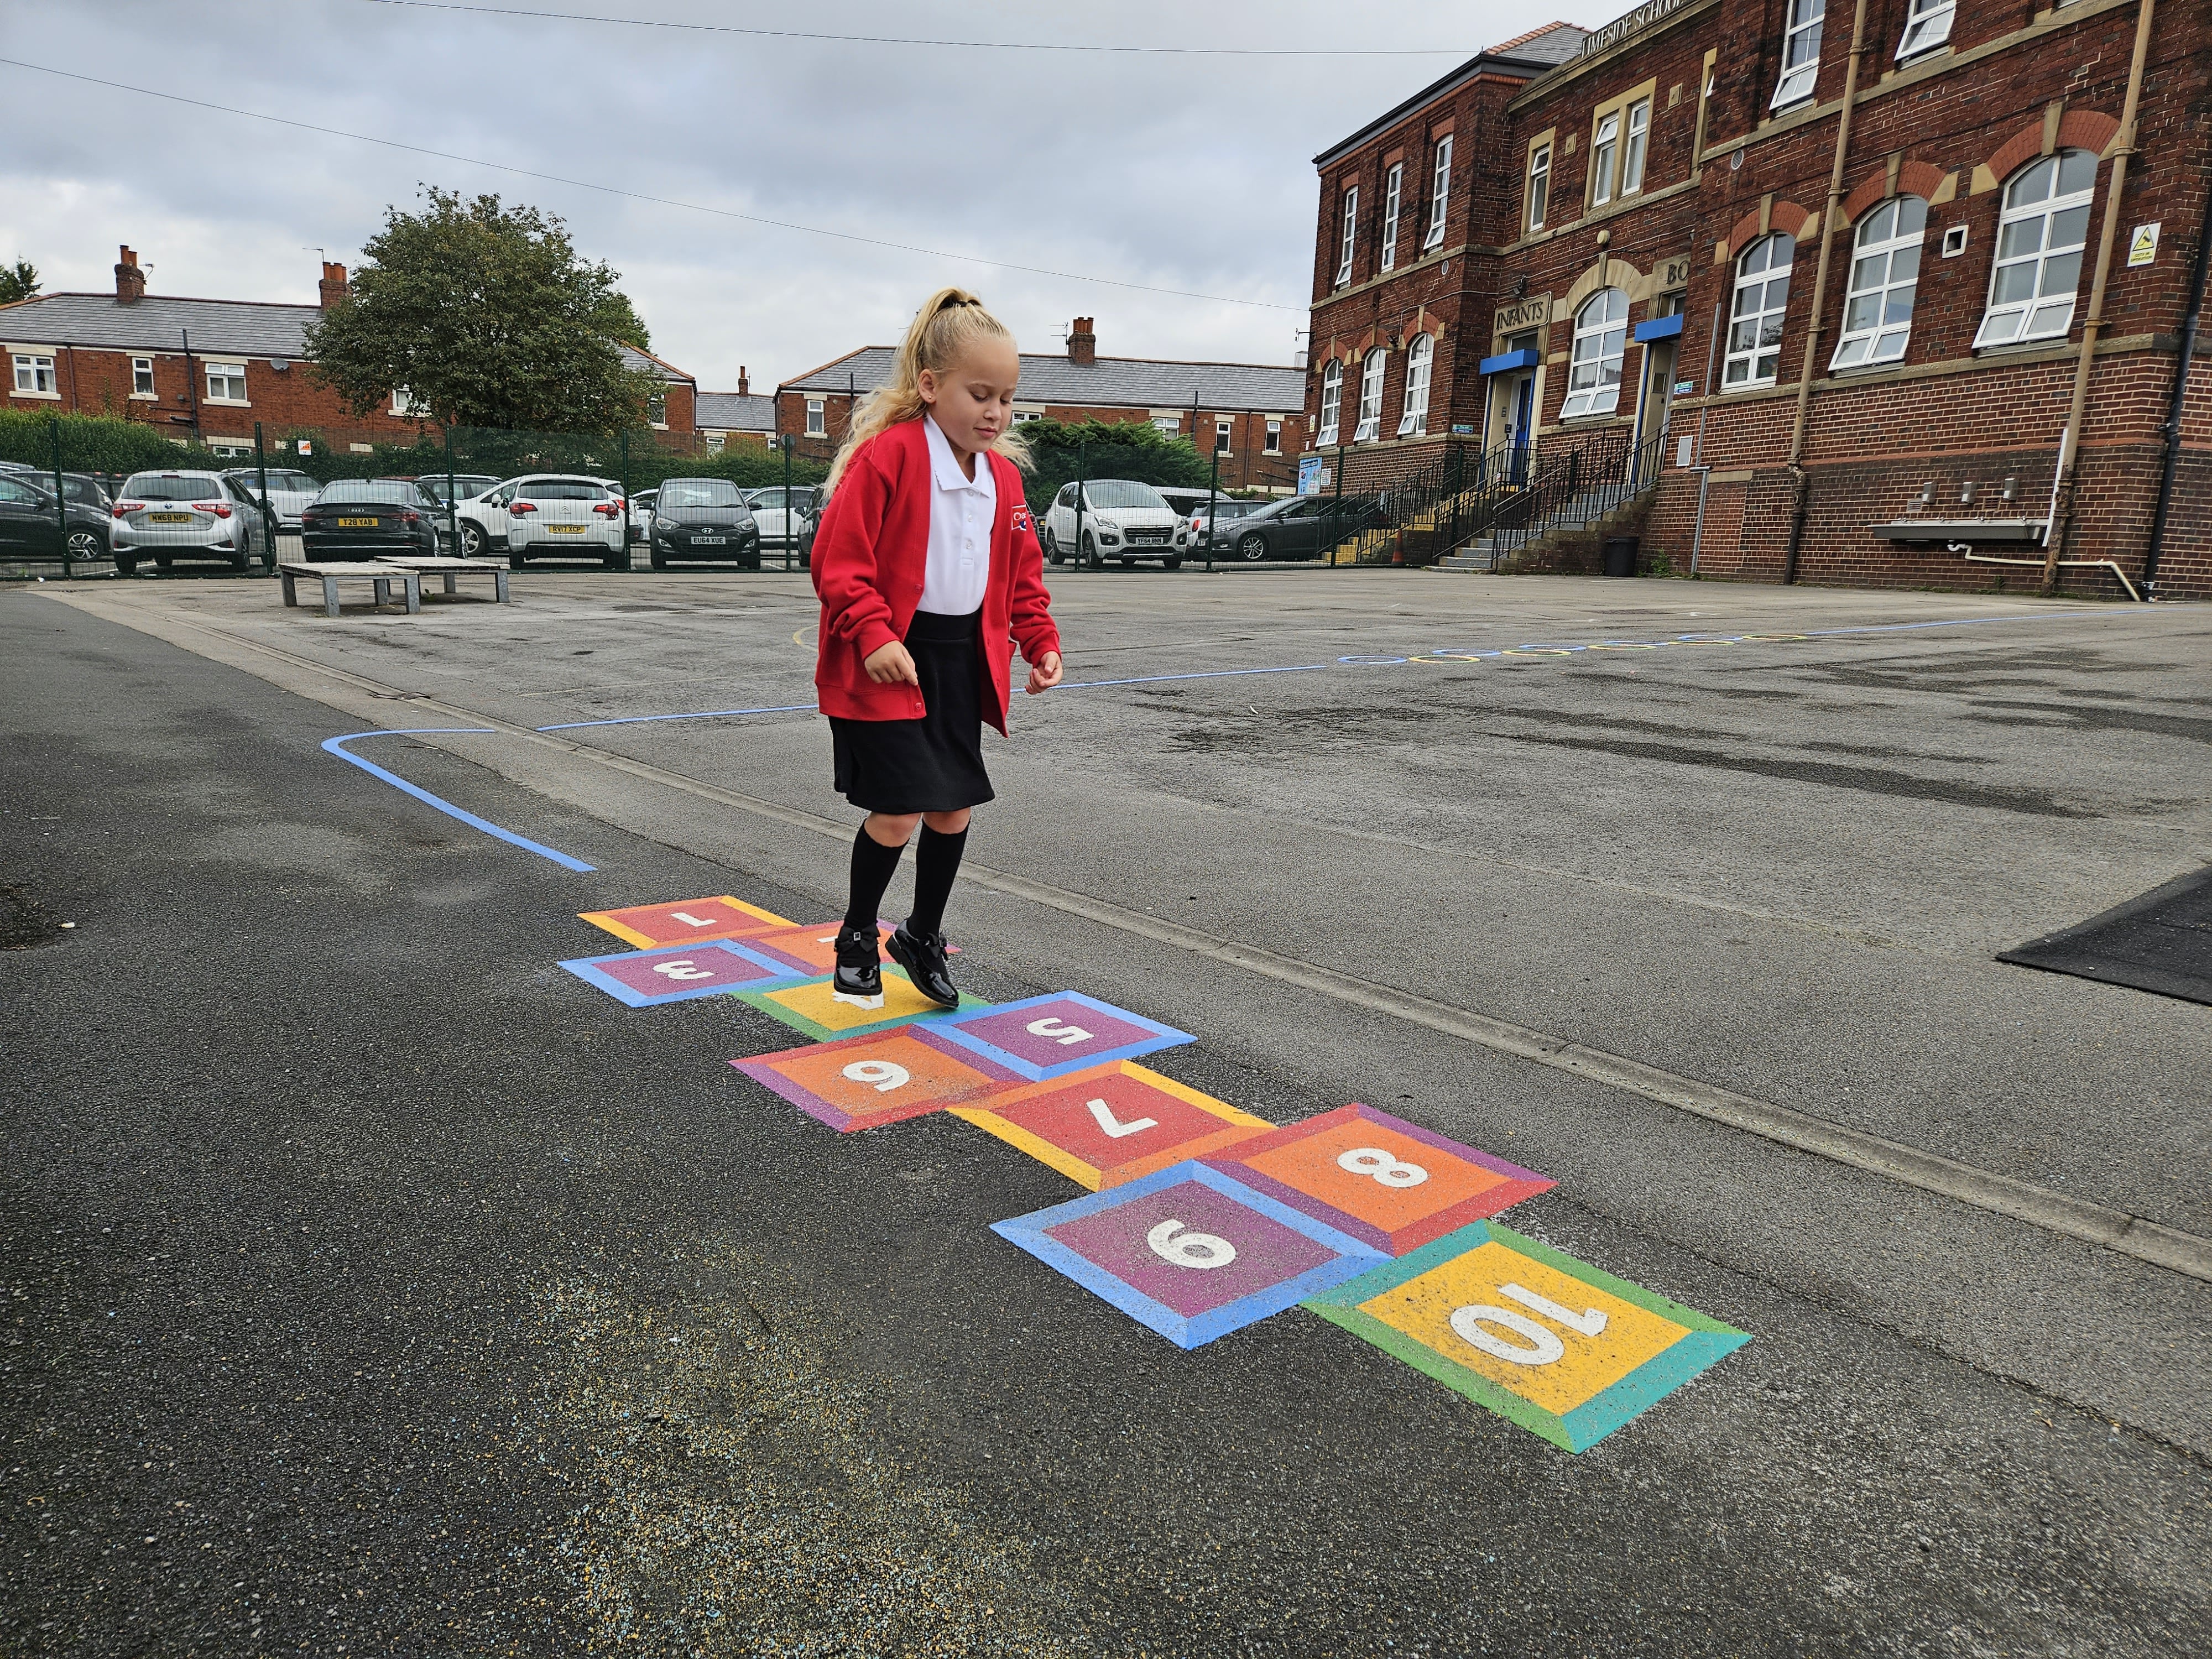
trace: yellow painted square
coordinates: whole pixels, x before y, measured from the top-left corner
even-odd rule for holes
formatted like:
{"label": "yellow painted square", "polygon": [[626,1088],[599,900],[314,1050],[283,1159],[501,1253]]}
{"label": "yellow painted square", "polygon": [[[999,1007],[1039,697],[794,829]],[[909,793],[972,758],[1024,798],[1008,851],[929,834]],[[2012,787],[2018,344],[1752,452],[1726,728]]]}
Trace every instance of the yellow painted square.
{"label": "yellow painted square", "polygon": [[836,999],[831,982],[826,980],[761,994],[763,1000],[772,1000],[829,1030],[840,1032],[944,1011],[894,969],[882,973],[882,1006],[871,1008]]}
{"label": "yellow painted square", "polygon": [[[1576,1409],[1690,1334],[1687,1328],[1492,1240],[1366,1301],[1360,1310],[1547,1411],[1563,1416]],[[1523,1364],[1497,1358],[1463,1339],[1450,1323],[1455,1310],[1477,1306],[1497,1307],[1532,1318],[1559,1339],[1565,1352],[1547,1364]],[[1595,1308],[1607,1316],[1605,1328],[1593,1337],[1561,1327],[1502,1293],[1510,1283],[1580,1315]],[[1498,1334],[1515,1346],[1522,1340],[1508,1329]]]}

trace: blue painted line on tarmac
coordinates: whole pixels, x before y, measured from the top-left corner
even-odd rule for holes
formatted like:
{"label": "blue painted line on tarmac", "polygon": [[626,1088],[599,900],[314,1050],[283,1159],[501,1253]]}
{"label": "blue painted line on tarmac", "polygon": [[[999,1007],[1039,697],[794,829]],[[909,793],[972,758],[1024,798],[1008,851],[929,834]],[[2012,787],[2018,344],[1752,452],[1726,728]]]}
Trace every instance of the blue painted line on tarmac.
{"label": "blue painted line on tarmac", "polygon": [[542,732],[642,723],[766,714],[789,712],[813,712],[818,705],[811,702],[806,704],[659,714],[562,723],[535,728]]}
{"label": "blue painted line on tarmac", "polygon": [[1059,690],[1091,689],[1113,686],[1307,672],[1335,665],[1328,663],[1254,668],[1227,671],[1213,671],[1128,678],[1092,682],[1065,683]]}
{"label": "blue painted line on tarmac", "polygon": [[332,738],[321,743],[323,750],[354,765],[439,811],[493,837],[547,859],[574,872],[592,872],[596,867],[505,829],[457,806],[347,750],[343,745],[357,739],[391,735],[489,734],[493,728],[417,728],[361,732]]}

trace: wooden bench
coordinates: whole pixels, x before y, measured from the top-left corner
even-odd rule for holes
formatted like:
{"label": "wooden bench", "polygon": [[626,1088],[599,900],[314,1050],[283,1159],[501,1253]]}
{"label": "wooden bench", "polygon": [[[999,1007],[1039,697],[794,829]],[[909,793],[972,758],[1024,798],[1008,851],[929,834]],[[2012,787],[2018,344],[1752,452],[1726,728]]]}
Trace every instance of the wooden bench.
{"label": "wooden bench", "polygon": [[489,575],[493,580],[495,604],[509,601],[508,569],[503,562],[488,559],[473,559],[441,556],[391,556],[379,562],[416,572],[423,578],[434,574],[442,578],[442,592],[449,596],[457,593],[456,579],[463,575]]}
{"label": "wooden bench", "polygon": [[337,584],[347,580],[372,581],[378,606],[391,604],[392,583],[402,584],[406,611],[414,615],[421,610],[421,577],[416,571],[382,562],[283,562],[277,566],[285,606],[297,605],[295,582],[301,578],[320,580],[326,617],[336,618],[341,615]]}

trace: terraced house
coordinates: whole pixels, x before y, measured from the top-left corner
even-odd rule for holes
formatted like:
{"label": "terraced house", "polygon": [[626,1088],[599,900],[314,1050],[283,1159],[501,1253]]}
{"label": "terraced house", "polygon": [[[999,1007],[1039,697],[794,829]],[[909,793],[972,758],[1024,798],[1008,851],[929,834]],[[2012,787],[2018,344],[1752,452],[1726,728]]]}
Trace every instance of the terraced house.
{"label": "terraced house", "polygon": [[1556,24],[1486,52],[1322,155],[1309,399],[1317,449],[1345,452],[1340,472],[1352,489],[1394,488],[1405,551],[1574,563],[1591,551],[1585,524],[1639,533],[1643,561],[1719,578],[1956,587],[2052,585],[2081,593],[2212,596],[2212,377],[2194,347],[2205,288],[2207,181],[2212,151],[2212,7],[2174,0],[1651,0],[1600,31]]}

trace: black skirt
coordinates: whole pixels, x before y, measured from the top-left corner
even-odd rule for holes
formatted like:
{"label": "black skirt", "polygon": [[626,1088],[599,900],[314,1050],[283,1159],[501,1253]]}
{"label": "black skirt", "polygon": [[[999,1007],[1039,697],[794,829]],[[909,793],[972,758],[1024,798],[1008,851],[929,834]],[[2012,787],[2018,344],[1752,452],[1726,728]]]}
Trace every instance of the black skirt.
{"label": "black skirt", "polygon": [[961,617],[916,611],[904,641],[915,662],[927,713],[919,720],[866,720],[832,716],[835,787],[855,806],[866,811],[899,814],[955,811],[990,801],[995,794],[986,770],[981,744],[983,662],[980,645],[980,611]]}

